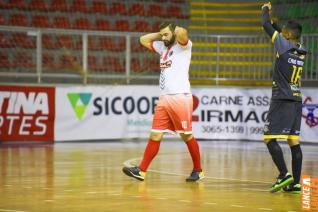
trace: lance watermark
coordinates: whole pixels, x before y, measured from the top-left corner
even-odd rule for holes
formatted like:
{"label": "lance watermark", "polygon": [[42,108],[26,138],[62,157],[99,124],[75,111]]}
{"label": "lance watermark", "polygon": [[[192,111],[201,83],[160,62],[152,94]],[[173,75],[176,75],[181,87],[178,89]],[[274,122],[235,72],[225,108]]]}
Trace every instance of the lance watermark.
{"label": "lance watermark", "polygon": [[314,177],[307,175],[306,175],[302,177],[302,193],[301,191],[302,197],[302,209],[305,211],[318,211],[318,177]]}

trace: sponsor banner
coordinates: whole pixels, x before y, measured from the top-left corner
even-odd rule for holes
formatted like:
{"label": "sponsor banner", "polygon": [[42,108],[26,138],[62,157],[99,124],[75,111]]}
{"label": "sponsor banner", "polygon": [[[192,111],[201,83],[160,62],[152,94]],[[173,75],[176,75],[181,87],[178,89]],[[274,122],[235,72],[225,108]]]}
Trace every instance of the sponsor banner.
{"label": "sponsor banner", "polygon": [[144,138],[148,137],[151,127],[153,114],[156,103],[158,101],[159,89],[155,86],[108,86],[98,87],[89,86],[85,87],[58,87],[56,95],[56,117],[55,140],[59,141],[72,140],[107,139],[117,139],[139,137]]}
{"label": "sponsor banner", "polygon": [[270,101],[270,89],[255,89],[233,88],[212,88],[210,89],[194,89],[193,92],[194,96],[193,129],[196,137],[203,139],[239,139],[262,140],[263,128],[269,107]]}
{"label": "sponsor banner", "polygon": [[0,141],[54,141],[54,128],[55,106],[55,88],[47,87],[34,87],[12,86],[0,86]]}
{"label": "sponsor banner", "polygon": [[[59,141],[68,140],[113,139],[131,138],[135,137],[140,138],[148,138],[151,127],[153,114],[159,95],[159,90],[157,86],[108,86],[100,87],[88,86],[86,87],[58,87],[56,90],[56,117],[55,140]],[[194,102],[193,123],[193,131],[195,136],[200,139],[239,139],[262,140],[264,123],[267,115],[270,103],[271,92],[271,88],[259,88],[255,89],[239,88],[192,88]],[[316,89],[303,89],[304,98],[301,137],[302,141],[318,142],[318,94]]]}
{"label": "sponsor banner", "polygon": [[[196,137],[203,139],[238,139],[259,140],[263,140],[263,129],[265,120],[269,109],[271,94],[271,88],[265,88],[250,89],[244,88],[216,88],[210,89],[204,88],[202,89],[193,89],[194,98],[193,129]],[[309,89],[307,88],[302,90],[303,98],[303,104],[301,130],[300,137],[301,141],[312,142],[318,142],[318,89]]]}

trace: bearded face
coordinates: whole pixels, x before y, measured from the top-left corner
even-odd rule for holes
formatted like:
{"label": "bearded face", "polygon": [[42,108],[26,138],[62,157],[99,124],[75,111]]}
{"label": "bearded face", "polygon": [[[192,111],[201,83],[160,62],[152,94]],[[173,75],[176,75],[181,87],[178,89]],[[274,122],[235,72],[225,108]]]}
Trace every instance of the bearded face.
{"label": "bearded face", "polygon": [[162,38],[161,38],[164,43],[165,46],[168,47],[172,46],[175,42],[175,36],[173,32],[171,31],[169,27],[167,27],[165,28],[161,30],[160,29],[160,33]]}
{"label": "bearded face", "polygon": [[172,36],[169,41],[168,39],[164,40],[163,41],[166,47],[169,47],[173,45],[175,41],[175,35],[172,35]]}

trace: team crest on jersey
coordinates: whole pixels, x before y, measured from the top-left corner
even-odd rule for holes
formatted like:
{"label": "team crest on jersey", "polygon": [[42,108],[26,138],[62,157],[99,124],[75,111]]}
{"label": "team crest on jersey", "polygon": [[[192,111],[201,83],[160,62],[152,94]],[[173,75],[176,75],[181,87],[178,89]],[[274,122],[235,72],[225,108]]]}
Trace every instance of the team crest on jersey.
{"label": "team crest on jersey", "polygon": [[167,61],[162,63],[160,63],[160,68],[163,69],[170,68],[172,64],[172,61],[170,60]]}

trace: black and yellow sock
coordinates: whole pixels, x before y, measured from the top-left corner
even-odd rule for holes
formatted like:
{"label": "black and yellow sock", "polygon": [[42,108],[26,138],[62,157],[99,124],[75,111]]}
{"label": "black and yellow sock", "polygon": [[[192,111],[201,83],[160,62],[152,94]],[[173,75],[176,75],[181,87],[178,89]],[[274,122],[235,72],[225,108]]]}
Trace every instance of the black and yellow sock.
{"label": "black and yellow sock", "polygon": [[271,139],[267,145],[267,147],[272,157],[272,158],[280,173],[280,176],[283,177],[285,176],[288,171],[287,170],[286,164],[284,159],[282,150],[278,143],[277,143],[276,139]]}
{"label": "black and yellow sock", "polygon": [[299,144],[298,145],[292,146],[290,147],[292,156],[292,169],[294,180],[294,184],[299,184],[300,180],[302,165],[302,151]]}

